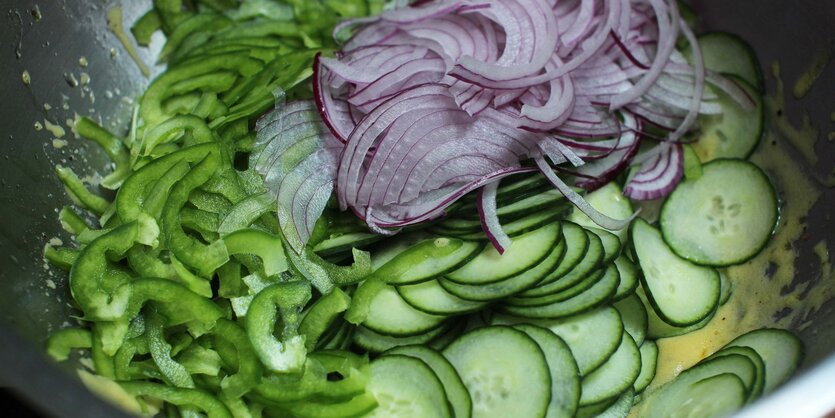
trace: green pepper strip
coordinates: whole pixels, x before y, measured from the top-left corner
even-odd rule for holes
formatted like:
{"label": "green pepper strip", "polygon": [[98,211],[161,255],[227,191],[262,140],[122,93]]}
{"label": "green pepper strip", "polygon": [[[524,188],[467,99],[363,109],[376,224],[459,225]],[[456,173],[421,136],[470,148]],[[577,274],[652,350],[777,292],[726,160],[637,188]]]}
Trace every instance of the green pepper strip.
{"label": "green pepper strip", "polygon": [[148,345],[147,339],[144,335],[128,339],[127,338],[114,357],[115,371],[115,378],[118,380],[130,380],[138,378],[154,378],[162,380],[163,378],[155,364],[146,362],[131,362],[136,355],[144,355],[150,352]]}
{"label": "green pepper strip", "polygon": [[90,227],[82,217],[74,210],[68,206],[64,206],[60,211],[58,216],[60,224],[64,230],[74,235],[78,235],[85,230],[89,229]]}
{"label": "green pepper strip", "polygon": [[222,70],[233,70],[245,77],[256,73],[263,67],[257,60],[250,58],[245,54],[239,53],[231,53],[203,57],[190,62],[185,62],[175,68],[170,69],[155,80],[148,88],[141,99],[140,114],[147,126],[154,126],[168,118],[162,111],[162,102],[176,93],[169,88],[178,82]]}
{"label": "green pepper strip", "polygon": [[98,322],[97,326],[99,330],[98,336],[102,351],[108,356],[114,356],[124,342],[130,330],[130,321],[126,318],[121,318],[114,321]]}
{"label": "green pepper strip", "polygon": [[267,192],[251,196],[235,204],[222,220],[217,230],[221,236],[226,236],[236,231],[246,228],[254,222],[261,216],[273,210],[276,203],[274,197]]}
{"label": "green pepper strip", "polygon": [[264,273],[269,277],[288,270],[288,265],[281,238],[266,232],[253,229],[244,229],[232,233],[224,237],[223,240],[228,250],[229,254],[253,254],[258,256],[262,260],[264,268]]}
{"label": "green pepper strip", "polygon": [[75,124],[75,129],[79,135],[98,144],[105,152],[115,165],[114,171],[101,180],[101,185],[106,188],[113,190],[118,188],[130,173],[129,154],[122,140],[97,124],[90,119],[85,117],[80,117]]}
{"label": "green pepper strip", "polygon": [[[232,398],[239,398],[251,390],[261,378],[262,368],[254,349],[245,330],[232,321],[223,319],[217,321],[214,331],[214,338],[226,341],[234,347],[234,358],[229,358],[226,362],[236,366],[237,372],[224,378],[221,383],[221,388],[226,395]],[[224,351],[218,350],[219,354],[224,355]]]}
{"label": "green pepper strip", "polygon": [[56,361],[64,361],[68,359],[72,349],[87,349],[91,348],[93,344],[91,331],[80,328],[66,328],[53,333],[49,337],[46,342],[46,353]]}
{"label": "green pepper strip", "polygon": [[230,165],[223,168],[205,184],[201,188],[206,191],[224,196],[229,201],[236,204],[248,197],[246,191],[238,181],[238,177],[235,171]]}
{"label": "green pepper strip", "polygon": [[[188,166],[183,164],[196,163],[204,159],[207,155],[220,153],[219,145],[212,143],[207,143],[184,148],[176,152],[154,160],[133,173],[127,178],[118,192],[116,202],[118,216],[125,223],[139,218],[141,214],[145,213],[153,218],[157,218],[161,215],[161,211],[170,189],[176,181],[180,180],[188,171]],[[152,183],[160,181],[152,188]]]}
{"label": "green pepper strip", "polygon": [[229,411],[223,403],[215,397],[206,392],[197,389],[181,388],[177,388],[161,384],[146,382],[120,382],[120,385],[129,393],[135,396],[147,396],[159,399],[169,403],[181,406],[194,406],[206,412],[209,418],[233,418]]}
{"label": "green pepper strip", "polygon": [[295,268],[317,288],[321,293],[326,294],[330,293],[335,285],[349,285],[359,282],[371,272],[370,253],[353,248],[354,263],[350,266],[338,266],[323,259],[307,246],[301,256],[292,251],[286,252]]}
{"label": "green pepper strip", "polygon": [[64,247],[57,248],[47,244],[44,248],[44,258],[51,264],[65,271],[70,271],[70,270],[80,254],[80,250]]}
{"label": "green pepper strip", "polygon": [[130,302],[125,317],[136,317],[144,305],[149,301],[153,302],[158,311],[167,318],[169,326],[187,324],[191,333],[195,335],[203,334],[212,328],[217,320],[224,316],[224,311],[209,299],[199,296],[181,284],[167,279],[153,278],[142,278],[125,285],[130,296]]}
{"label": "green pepper strip", "polygon": [[[304,367],[306,356],[304,337],[298,334],[298,328],[301,318],[301,310],[311,297],[311,289],[309,283],[302,281],[294,281],[274,284],[263,289],[254,298],[249,308],[246,318],[247,333],[258,356],[268,369],[275,372],[290,373],[300,372]],[[272,335],[279,315],[282,322],[281,341]]]}
{"label": "green pepper strip", "polygon": [[215,193],[213,193],[198,189],[191,193],[189,199],[189,203],[198,209],[201,210],[222,215],[227,213],[234,206],[231,202],[223,196]]}
{"label": "green pepper strip", "polygon": [[214,141],[214,135],[203,120],[196,116],[190,115],[180,115],[173,117],[145,132],[144,137],[140,146],[133,149],[139,152],[144,156],[150,155],[157,145],[173,140],[180,136],[182,132],[187,132],[191,134],[191,141],[185,144],[187,146],[212,142]]}
{"label": "green pepper strip", "polygon": [[295,418],[343,417],[365,416],[376,408],[378,404],[374,396],[369,393],[362,393],[347,401],[338,403],[321,402],[299,402],[287,407],[288,412]]}
{"label": "green pepper strip", "polygon": [[228,261],[229,257],[224,241],[219,240],[207,245],[186,234],[182,227],[180,219],[180,211],[188,200],[190,192],[206,182],[216,171],[220,167],[219,155],[212,153],[185,175],[171,190],[162,213],[163,237],[165,244],[176,258],[193,269],[202,277],[211,277],[216,269]]}
{"label": "green pepper strip", "polygon": [[116,228],[104,235],[94,240],[82,251],[70,272],[69,279],[72,295],[85,313],[86,318],[92,320],[114,320],[122,317],[127,307],[129,294],[119,291],[120,287],[131,280],[130,276],[120,271],[109,268],[108,255],[117,257],[123,255],[140,240],[145,233],[140,223],[132,222]]}
{"label": "green pepper strip", "polygon": [[210,299],[213,295],[210,280],[198,276],[194,274],[174,256],[170,256],[171,265],[182,283],[191,291],[199,295]]}
{"label": "green pepper strip", "polygon": [[110,205],[110,202],[100,196],[94,194],[88,190],[82,181],[72,169],[60,166],[56,166],[56,172],[58,177],[64,185],[66,191],[71,199],[79,205],[93,212],[97,215],[103,214]]}
{"label": "green pepper strip", "polygon": [[153,34],[161,28],[162,23],[159,14],[153,9],[146,13],[136,21],[130,29],[138,45],[147,47],[150,44]]}
{"label": "green pepper strip", "polygon": [[175,28],[173,32],[168,36],[165,44],[159,55],[158,61],[162,62],[179,48],[182,43],[188,36],[201,31],[209,33],[218,31],[232,24],[232,21],[224,16],[212,13],[199,13],[185,20]]}
{"label": "green pepper strip", "polygon": [[340,314],[348,309],[351,303],[351,298],[339,288],[335,288],[330,294],[324,295],[311,306],[305,315],[299,327],[299,333],[304,336],[307,350],[312,351],[316,346],[320,338],[334,322],[338,318]]}
{"label": "green pepper strip", "polygon": [[[255,388],[254,393],[261,397],[264,401],[276,406],[283,407],[302,401],[306,402],[311,401],[342,402],[350,399],[365,392],[370,373],[368,358],[347,352],[335,350],[311,353],[301,376],[291,375],[272,374],[263,377],[261,383]],[[342,379],[335,381],[329,381],[327,376],[332,373],[342,375]]]}
{"label": "green pepper strip", "polygon": [[93,324],[92,331],[91,357],[93,364],[96,373],[103,377],[113,379],[115,378],[115,367],[113,357],[105,353],[103,349],[101,323]]}
{"label": "green pepper strip", "polygon": [[177,387],[191,388],[195,387],[193,379],[185,367],[171,358],[171,345],[166,341],[164,336],[165,320],[159,313],[152,310],[146,318],[146,334],[148,341],[148,345],[152,358],[162,374],[166,382]]}
{"label": "green pepper strip", "polygon": [[241,272],[241,264],[236,261],[231,260],[217,270],[219,282],[218,295],[223,298],[230,298],[240,296],[246,293],[243,288]]}
{"label": "green pepper strip", "polygon": [[178,355],[176,360],[192,375],[217,376],[221,369],[221,359],[218,353],[214,350],[204,347],[199,344],[190,344],[183,352]]}
{"label": "green pepper strip", "polygon": [[351,306],[347,311],[345,315],[345,320],[353,324],[358,325],[364,322],[368,315],[372,301],[379,292],[387,286],[383,280],[378,278],[371,278],[361,283],[353,294]]}
{"label": "green pepper strip", "polygon": [[220,223],[220,217],[216,213],[185,207],[180,212],[181,225],[185,228],[199,233],[203,239],[209,242],[216,240],[220,237],[217,231]]}

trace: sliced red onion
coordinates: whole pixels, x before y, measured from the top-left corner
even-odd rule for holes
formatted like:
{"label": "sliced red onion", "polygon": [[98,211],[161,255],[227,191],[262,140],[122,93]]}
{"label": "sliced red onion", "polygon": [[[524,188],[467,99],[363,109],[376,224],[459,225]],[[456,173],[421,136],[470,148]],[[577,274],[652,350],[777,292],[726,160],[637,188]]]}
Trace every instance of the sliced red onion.
{"label": "sliced red onion", "polygon": [[283,234],[292,248],[298,253],[302,252],[316,222],[321,215],[333,191],[337,158],[343,146],[331,134],[319,118],[315,103],[311,101],[299,101],[282,105],[259,120],[257,126],[258,132],[254,152],[250,155],[252,167],[263,176],[265,185],[276,197],[278,208],[278,218]]}
{"label": "sliced red onion", "polygon": [[534,158],[536,163],[540,170],[551,183],[573,204],[583,213],[598,225],[605,229],[612,230],[619,230],[629,225],[631,221],[637,214],[633,214],[630,218],[622,220],[614,219],[600,212],[594,208],[581,196],[565,183],[556,175],[548,164],[540,154]]}
{"label": "sliced red onion", "polygon": [[643,163],[640,170],[629,180],[623,192],[626,196],[636,200],[651,200],[663,197],[671,193],[682,177],[684,169],[683,158],[683,149],[680,143],[669,142],[660,145],[655,157]]}
{"label": "sliced red onion", "polygon": [[484,186],[479,190],[478,209],[480,222],[485,233],[499,254],[503,254],[511,246],[512,242],[511,238],[503,231],[497,212],[497,205],[496,198],[499,182],[497,181]]}

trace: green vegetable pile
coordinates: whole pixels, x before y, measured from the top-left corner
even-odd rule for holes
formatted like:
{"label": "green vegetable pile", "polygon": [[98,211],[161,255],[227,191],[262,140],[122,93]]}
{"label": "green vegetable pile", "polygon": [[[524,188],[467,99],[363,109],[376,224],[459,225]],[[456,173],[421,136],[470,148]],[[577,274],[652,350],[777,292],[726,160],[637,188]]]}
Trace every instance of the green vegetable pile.
{"label": "green vegetable pile", "polygon": [[[72,298],[80,312],[80,326],[56,331],[47,341],[47,352],[58,361],[68,360],[76,349],[89,353],[91,370],[136,398],[135,413],[173,417],[258,417],[343,418],[366,416],[439,417],[523,416],[527,417],[626,416],[636,403],[642,416],[665,417],[687,404],[684,414],[700,416],[722,415],[745,405],[788,379],[803,358],[802,343],[787,331],[763,329],[744,334],[658,391],[645,392],[655,375],[659,340],[703,328],[729,299],[732,287],[716,268],[744,262],[762,249],[774,228],[779,203],[766,175],[733,152],[709,164],[688,147],[686,179],[662,208],[660,229],[640,219],[623,231],[603,230],[576,209],[538,173],[513,176],[496,188],[496,214],[514,243],[503,256],[488,244],[473,194],[450,206],[445,218],[408,228],[393,238],[371,233],[359,219],[330,203],[301,251],[293,250],[279,223],[275,197],[253,165],[262,149],[254,128],[258,117],[287,100],[310,98],[314,58],[337,48],[331,30],[342,19],[381,12],[379,0],[154,0],[154,7],[131,28],[139,45],[147,45],[158,30],[168,38],[159,58],[168,68],[140,97],[128,135],[121,138],[83,117],[75,123],[78,134],[99,145],[113,162],[113,169],[99,184],[113,193],[94,193],[69,167],[56,170],[73,204],[62,208],[58,217],[76,245],[45,248],[45,259],[68,272]],[[585,196],[590,206],[622,220],[635,211],[615,182]],[[693,210],[724,214],[726,201],[728,229],[750,220],[749,236],[725,235],[711,229],[713,218],[707,215],[698,228],[689,228]],[[703,127],[735,123],[739,120],[701,120]],[[277,164],[297,165],[301,150]],[[717,188],[727,177],[744,186]],[[743,188],[768,191],[746,198]],[[706,243],[719,254],[697,252]],[[756,145],[758,136],[745,145],[743,155]],[[715,206],[699,207],[701,201],[719,201]],[[305,124],[317,113],[308,108]]]}

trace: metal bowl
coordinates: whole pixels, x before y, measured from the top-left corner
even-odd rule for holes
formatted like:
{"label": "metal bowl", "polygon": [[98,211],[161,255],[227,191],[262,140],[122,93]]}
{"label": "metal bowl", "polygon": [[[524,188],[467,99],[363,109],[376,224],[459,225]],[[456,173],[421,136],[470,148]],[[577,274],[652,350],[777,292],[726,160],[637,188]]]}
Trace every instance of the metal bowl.
{"label": "metal bowl", "polygon": [[[106,166],[107,160],[101,151],[66,132],[62,139],[47,129],[37,130],[34,125],[63,124],[77,112],[98,118],[109,129],[123,133],[128,126],[133,99],[149,83],[107,24],[106,13],[112,3],[104,0],[68,1],[0,0],[0,90],[4,104],[0,109],[0,279],[0,385],[9,387],[46,415],[66,417],[118,417],[124,415],[89,392],[71,372],[72,366],[60,367],[47,360],[41,345],[50,331],[64,324],[70,314],[66,276],[45,267],[41,250],[51,237],[66,237],[56,219],[56,212],[66,201],[64,190],[54,174],[55,164],[69,166],[86,175]],[[807,69],[814,56],[829,48],[831,57],[834,39],[835,0],[696,0],[689,2],[699,17],[700,29],[731,31],[749,41],[757,52],[766,73],[772,62],[780,60],[784,80],[793,81]],[[742,411],[739,416],[821,417],[835,409],[835,303],[826,303],[799,332],[808,350],[801,372],[786,386]],[[835,64],[830,63],[811,91],[800,100],[788,99],[783,110],[796,123],[806,111],[812,124],[820,130],[816,167],[804,166],[810,176],[820,178],[835,175],[835,143],[831,140],[835,113]],[[825,276],[811,246],[823,239],[829,239],[828,250],[835,250],[835,189],[822,186],[823,192],[808,216],[806,235],[795,246],[800,254],[796,261],[797,282],[816,281]],[[122,1],[123,20],[130,23],[151,5],[149,1]],[[138,59],[150,64],[163,39],[157,37],[151,48],[138,50]],[[767,91],[775,89],[774,78],[766,76]],[[28,73],[29,83],[24,83],[23,73]],[[800,158],[794,152],[784,158]],[[154,74],[162,69],[151,66]]]}

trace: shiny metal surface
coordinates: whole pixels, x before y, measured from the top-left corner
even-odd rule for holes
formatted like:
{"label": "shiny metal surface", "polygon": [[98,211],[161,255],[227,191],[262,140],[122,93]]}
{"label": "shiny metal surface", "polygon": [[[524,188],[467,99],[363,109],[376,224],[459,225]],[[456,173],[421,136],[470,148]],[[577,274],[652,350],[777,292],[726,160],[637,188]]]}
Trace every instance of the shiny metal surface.
{"label": "shiny metal surface", "polygon": [[[41,343],[52,327],[61,326],[72,311],[68,303],[66,276],[46,270],[41,255],[42,247],[52,237],[68,238],[56,221],[56,212],[67,200],[53,172],[55,164],[69,165],[83,175],[94,175],[106,165],[106,157],[93,146],[73,136],[64,122],[76,113],[91,115],[116,132],[124,132],[129,122],[132,100],[147,82],[114,35],[107,30],[106,11],[112,2],[101,0],[0,0],[0,94],[0,254],[0,385],[12,385],[51,415],[69,417],[117,417],[117,413],[102,404],[66,373],[48,363],[41,354]],[[835,0],[695,0],[690,2],[697,11],[703,29],[733,31],[749,41],[758,53],[766,72],[772,61],[780,59],[785,80],[793,81],[807,68],[815,51],[835,43]],[[815,418],[835,408],[835,359],[825,360],[835,352],[835,303],[830,303],[817,313],[815,320],[800,333],[808,347],[804,370],[791,384],[743,412],[742,417],[779,416]],[[808,111],[813,124],[822,130],[817,149],[820,163],[809,171],[822,179],[831,173],[835,164],[835,143],[824,139],[834,129],[830,114],[835,110],[835,64],[831,62],[811,92],[801,100],[788,99],[786,111],[797,123],[803,110]],[[798,280],[818,280],[821,267],[809,248],[821,239],[829,238],[829,251],[835,253],[835,189],[826,189],[809,216],[808,239],[799,243]],[[60,124],[67,130],[65,147],[58,149],[53,146],[54,136],[48,130],[35,131],[34,124],[46,120]],[[131,22],[151,1],[124,1],[124,21]],[[141,59],[146,63],[153,63],[153,50],[139,49]],[[73,78],[80,82],[84,72],[90,77],[89,86],[71,86]],[[27,87],[22,80],[23,71],[28,71],[32,82]],[[774,79],[766,77],[767,89],[774,89]],[[34,11],[36,4],[42,17],[37,21]],[[78,61],[83,57],[89,63],[85,68]]]}

